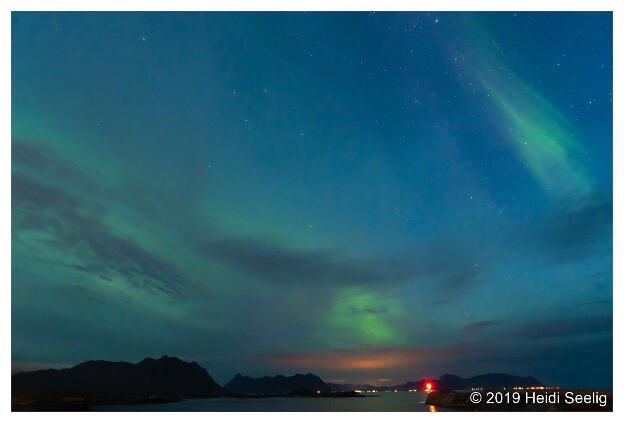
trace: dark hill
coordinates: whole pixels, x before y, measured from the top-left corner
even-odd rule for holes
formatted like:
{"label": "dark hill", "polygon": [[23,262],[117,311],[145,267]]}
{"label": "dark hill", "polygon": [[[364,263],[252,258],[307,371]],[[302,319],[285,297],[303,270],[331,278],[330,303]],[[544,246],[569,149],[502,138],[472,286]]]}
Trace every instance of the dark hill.
{"label": "dark hill", "polygon": [[330,388],[317,376],[309,373],[305,375],[299,374],[288,377],[280,375],[272,377],[252,378],[238,374],[227,384],[224,387],[227,391],[244,394],[288,394],[320,391],[323,392],[328,392]]}
{"label": "dark hill", "polygon": [[338,392],[354,391],[355,389],[359,389],[359,385],[351,384],[326,383],[326,384],[331,391]]}
{"label": "dark hill", "polygon": [[114,396],[118,397],[137,396],[165,393],[178,395],[184,397],[200,397],[220,395],[223,391],[206,371],[195,362],[189,363],[174,357],[163,356],[159,359],[147,358],[136,364],[124,362],[88,361],[67,369],[58,370],[54,369],[20,373],[12,375],[12,396],[22,396],[27,395],[38,396],[53,393],[67,392],[101,396]]}

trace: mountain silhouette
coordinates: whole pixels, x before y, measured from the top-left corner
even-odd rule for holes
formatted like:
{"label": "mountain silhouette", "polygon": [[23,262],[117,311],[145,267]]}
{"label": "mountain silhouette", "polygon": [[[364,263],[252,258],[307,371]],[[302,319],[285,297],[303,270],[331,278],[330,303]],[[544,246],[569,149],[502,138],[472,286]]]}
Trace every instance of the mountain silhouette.
{"label": "mountain silhouette", "polygon": [[39,396],[54,393],[68,392],[100,396],[141,396],[165,393],[187,397],[204,397],[222,394],[223,390],[204,369],[195,362],[189,363],[174,357],[163,356],[159,359],[146,358],[138,363],[99,361],[87,361],[68,369],[53,369],[19,373],[12,376],[12,396],[29,395]]}
{"label": "mountain silhouette", "polygon": [[328,384],[329,388],[334,391],[350,391],[356,389],[365,390],[374,390],[383,391],[388,390],[407,391],[411,389],[424,390],[427,382],[431,382],[436,390],[469,390],[476,387],[485,388],[500,388],[516,386],[530,387],[533,386],[543,386],[543,383],[534,377],[522,377],[499,373],[489,373],[491,374],[478,375],[468,378],[464,378],[454,375],[445,374],[438,379],[426,379],[415,381],[410,381],[403,384],[391,386],[375,386],[367,384]]}
{"label": "mountain silhouette", "polygon": [[252,378],[238,374],[229,382],[224,387],[227,391],[244,394],[289,394],[301,392],[317,392],[315,391],[327,392],[331,389],[317,376],[309,373],[307,374],[297,374],[293,376],[287,377],[280,375],[270,377]]}

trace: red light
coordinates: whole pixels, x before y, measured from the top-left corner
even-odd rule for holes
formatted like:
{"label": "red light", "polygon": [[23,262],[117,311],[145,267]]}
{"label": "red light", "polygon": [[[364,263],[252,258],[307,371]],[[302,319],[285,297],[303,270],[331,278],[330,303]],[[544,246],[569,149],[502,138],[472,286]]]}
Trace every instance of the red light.
{"label": "red light", "polygon": [[433,388],[433,384],[430,382],[426,382],[425,387],[427,391],[431,391]]}

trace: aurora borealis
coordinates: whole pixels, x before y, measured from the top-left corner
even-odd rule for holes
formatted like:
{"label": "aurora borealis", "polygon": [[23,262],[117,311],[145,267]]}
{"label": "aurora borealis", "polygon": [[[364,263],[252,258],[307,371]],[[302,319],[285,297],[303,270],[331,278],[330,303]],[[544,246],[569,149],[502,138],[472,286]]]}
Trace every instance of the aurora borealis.
{"label": "aurora borealis", "polygon": [[452,373],[466,377],[490,371],[532,376],[557,386],[610,388],[612,384],[612,21],[611,13],[12,13],[12,360],[16,368],[62,366],[92,359],[135,361],[165,354],[199,362],[222,385],[238,372],[252,376],[313,372],[327,381],[362,383],[400,383]]}

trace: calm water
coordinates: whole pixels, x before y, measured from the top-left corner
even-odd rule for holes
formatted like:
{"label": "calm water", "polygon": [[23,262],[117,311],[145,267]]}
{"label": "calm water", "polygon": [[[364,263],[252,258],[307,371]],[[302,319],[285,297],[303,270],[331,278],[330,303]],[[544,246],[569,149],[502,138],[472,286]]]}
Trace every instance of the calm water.
{"label": "calm water", "polygon": [[[436,410],[425,403],[426,392],[383,392],[385,393],[367,394],[372,396],[357,398],[337,398],[281,397],[257,399],[245,399],[223,398],[199,399],[187,400],[176,403],[160,404],[103,406],[95,409],[102,411],[233,411],[246,412],[277,411],[290,411],[294,412],[303,411],[321,412],[342,411],[352,412],[381,411],[418,411],[427,412]],[[444,411],[439,408],[435,411]]]}

